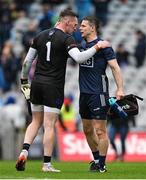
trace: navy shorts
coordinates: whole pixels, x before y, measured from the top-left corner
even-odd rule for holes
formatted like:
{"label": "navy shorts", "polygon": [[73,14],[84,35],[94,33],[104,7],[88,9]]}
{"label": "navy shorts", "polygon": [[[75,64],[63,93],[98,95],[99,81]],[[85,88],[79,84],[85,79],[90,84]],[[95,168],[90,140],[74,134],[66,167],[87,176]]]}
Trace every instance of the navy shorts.
{"label": "navy shorts", "polygon": [[80,94],[79,107],[79,111],[82,119],[90,119],[105,120],[107,119],[107,115],[108,107],[107,105],[108,99],[109,98],[108,94],[90,94],[82,93]]}
{"label": "navy shorts", "polygon": [[61,109],[64,99],[64,89],[62,88],[58,88],[52,85],[44,84],[33,81],[32,80],[31,86],[30,99],[32,103],[33,104],[40,105],[44,105],[49,107],[58,108],[56,109]]}

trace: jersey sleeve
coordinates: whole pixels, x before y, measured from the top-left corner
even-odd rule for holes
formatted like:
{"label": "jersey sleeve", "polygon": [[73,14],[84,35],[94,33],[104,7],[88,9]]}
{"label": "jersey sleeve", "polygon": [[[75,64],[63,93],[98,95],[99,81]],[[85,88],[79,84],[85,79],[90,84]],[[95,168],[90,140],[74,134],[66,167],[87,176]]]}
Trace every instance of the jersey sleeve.
{"label": "jersey sleeve", "polygon": [[104,57],[107,61],[115,59],[116,57],[115,53],[112,47],[108,47],[108,48],[103,49]]}
{"label": "jersey sleeve", "polygon": [[34,49],[37,49],[37,37],[35,37],[32,42],[31,46],[30,47]]}
{"label": "jersey sleeve", "polygon": [[74,38],[71,36],[67,37],[67,38],[65,42],[65,44],[67,51],[68,51],[75,47],[77,47],[77,45]]}

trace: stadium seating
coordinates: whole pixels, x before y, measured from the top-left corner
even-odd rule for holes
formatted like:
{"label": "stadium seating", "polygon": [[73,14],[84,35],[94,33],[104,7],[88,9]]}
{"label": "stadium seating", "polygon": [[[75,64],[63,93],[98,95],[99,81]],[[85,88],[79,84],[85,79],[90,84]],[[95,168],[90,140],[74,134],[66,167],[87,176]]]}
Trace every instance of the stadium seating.
{"label": "stadium seating", "polygon": [[146,32],[146,22],[145,24],[146,16],[145,8],[146,6],[146,1],[144,0],[136,1],[132,0],[128,0],[126,5],[120,2],[122,1],[112,0],[109,6],[109,19],[108,24],[103,30],[103,37],[106,39],[110,39],[114,48],[122,41],[123,42],[124,40],[127,49],[131,52],[133,52],[134,44],[135,46],[134,30],[138,28],[139,28],[145,32]]}

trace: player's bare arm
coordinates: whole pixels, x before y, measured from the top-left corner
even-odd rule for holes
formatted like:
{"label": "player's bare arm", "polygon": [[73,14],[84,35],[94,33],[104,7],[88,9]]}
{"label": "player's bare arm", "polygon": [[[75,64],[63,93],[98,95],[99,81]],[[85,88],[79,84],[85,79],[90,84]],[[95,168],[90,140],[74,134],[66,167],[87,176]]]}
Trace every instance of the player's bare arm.
{"label": "player's bare arm", "polygon": [[124,90],[123,79],[121,71],[116,59],[114,59],[109,61],[108,62],[108,63],[112,71],[112,73],[114,77],[117,87],[116,94],[117,99],[119,99],[124,96],[125,92],[124,94]]}

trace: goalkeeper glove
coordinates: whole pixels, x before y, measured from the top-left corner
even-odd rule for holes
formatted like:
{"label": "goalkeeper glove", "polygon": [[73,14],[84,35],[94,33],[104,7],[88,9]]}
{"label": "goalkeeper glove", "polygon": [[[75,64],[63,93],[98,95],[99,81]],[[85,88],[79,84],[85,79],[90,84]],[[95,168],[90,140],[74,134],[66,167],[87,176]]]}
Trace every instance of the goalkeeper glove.
{"label": "goalkeeper glove", "polygon": [[26,99],[26,100],[30,100],[30,84],[28,83],[28,79],[21,79],[21,90],[24,95]]}

